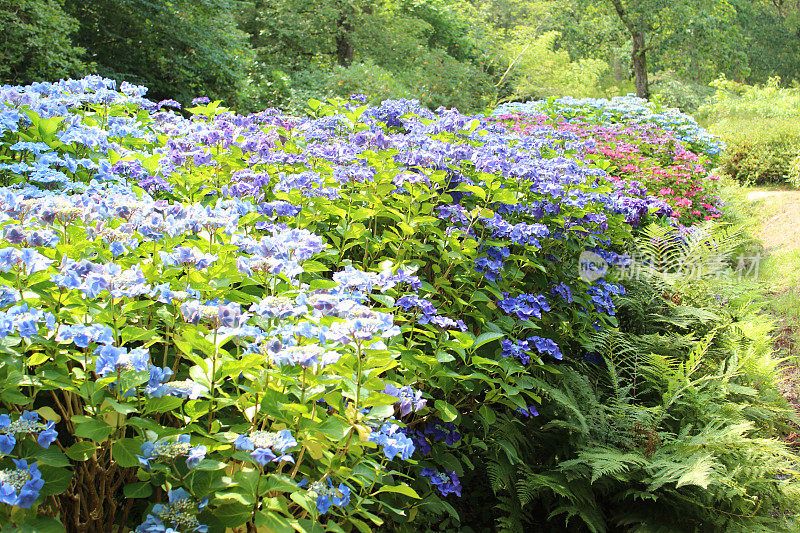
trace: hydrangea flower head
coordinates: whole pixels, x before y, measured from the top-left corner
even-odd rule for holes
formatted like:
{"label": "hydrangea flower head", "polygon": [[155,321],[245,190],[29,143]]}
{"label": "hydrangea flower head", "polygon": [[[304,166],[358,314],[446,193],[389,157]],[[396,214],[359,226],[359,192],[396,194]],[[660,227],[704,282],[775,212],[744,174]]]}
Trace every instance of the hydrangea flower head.
{"label": "hydrangea flower head", "polygon": [[423,476],[428,477],[432,485],[438,490],[441,495],[446,496],[450,494],[455,494],[460,497],[461,495],[461,484],[459,479],[454,471],[446,472],[440,472],[431,468],[424,468],[419,472]]}
{"label": "hydrangea flower head", "polygon": [[184,489],[179,488],[168,491],[168,504],[156,504],[143,523],[136,528],[136,533],[166,533],[181,532],[204,533],[208,532],[208,526],[199,523],[198,516],[208,503],[208,497],[199,501]]}
{"label": "hydrangea flower head", "polygon": [[12,422],[9,414],[0,414],[0,453],[5,455],[11,453],[16,443],[16,435],[21,434],[25,434],[36,435],[37,443],[44,448],[48,448],[57,438],[58,434],[54,427],[56,422],[48,421],[44,423],[39,420],[39,413],[32,411],[24,411],[18,420]]}
{"label": "hydrangea flower head", "polygon": [[305,479],[298,484],[302,487],[307,487],[307,492],[311,495],[316,496],[316,502],[317,510],[320,515],[326,514],[333,505],[342,508],[348,505],[350,501],[350,488],[342,482],[336,488],[329,476],[326,483],[322,481],[317,481],[310,484]]}
{"label": "hydrangea flower head", "polygon": [[277,432],[262,431],[258,430],[245,435],[239,435],[234,442],[236,449],[247,451],[251,451],[251,456],[257,462],[263,466],[271,462],[284,462],[282,461],[294,462],[294,458],[290,455],[285,453],[287,449],[297,446],[297,442],[288,429],[284,429]]}
{"label": "hydrangea flower head", "polygon": [[39,493],[44,485],[44,481],[40,472],[35,462],[29,465],[25,459],[13,459],[16,468],[0,470],[0,502],[13,506],[24,508],[30,508],[39,496]]}
{"label": "hydrangea flower head", "polygon": [[152,469],[151,461],[171,461],[178,457],[186,457],[186,466],[190,469],[194,469],[205,456],[207,451],[207,447],[203,445],[195,446],[190,445],[190,435],[181,435],[175,440],[170,439],[156,442],[147,441],[141,445],[141,449],[142,455],[136,455],[140,463],[148,472]]}

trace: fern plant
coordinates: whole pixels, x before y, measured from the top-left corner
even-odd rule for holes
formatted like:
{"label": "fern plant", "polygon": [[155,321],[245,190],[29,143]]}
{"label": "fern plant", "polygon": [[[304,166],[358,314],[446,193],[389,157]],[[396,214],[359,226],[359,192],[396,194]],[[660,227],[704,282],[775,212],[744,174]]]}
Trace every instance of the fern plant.
{"label": "fern plant", "polygon": [[[536,382],[544,397],[540,417],[527,423],[520,439],[518,422],[494,425],[490,436],[494,452],[485,468],[496,498],[496,526],[498,531],[769,531],[794,530],[792,519],[798,507],[797,457],[773,436],[778,423],[789,415],[785,404],[774,390],[775,362],[767,342],[768,322],[754,315],[730,313],[663,299],[664,286],[682,288],[679,278],[666,275],[657,283],[632,282],[620,313],[620,329],[600,332],[592,344],[600,363],[578,362],[565,366],[557,376],[543,376]],[[701,256],[709,250],[734,249],[734,238],[727,233],[714,237],[716,246],[697,236],[681,245],[683,256]]]}

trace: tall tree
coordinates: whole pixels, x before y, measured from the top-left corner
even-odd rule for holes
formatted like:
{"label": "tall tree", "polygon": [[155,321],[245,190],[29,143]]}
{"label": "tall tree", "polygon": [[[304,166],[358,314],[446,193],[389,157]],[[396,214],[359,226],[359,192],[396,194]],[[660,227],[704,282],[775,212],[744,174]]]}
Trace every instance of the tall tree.
{"label": "tall tree", "polygon": [[77,75],[83,71],[85,66],[79,59],[84,50],[73,44],[72,36],[78,28],[78,21],[63,12],[63,0],[0,0],[0,82],[24,84],[36,81],[42,81]]}
{"label": "tall tree", "polygon": [[97,0],[90,2],[79,0],[66,0],[67,11],[81,22],[77,40],[87,51],[87,59],[96,64],[97,71],[102,75],[144,84],[151,88],[150,96],[156,98],[172,98],[184,101],[201,94],[235,103],[247,77],[252,57],[246,34],[237,28],[237,15],[242,3],[231,0],[175,0],[154,2],[149,0]]}
{"label": "tall tree", "polygon": [[[653,30],[653,11],[637,10],[623,3],[623,0],[610,0],[620,20],[630,34],[632,46],[631,51],[631,58],[637,97],[649,99],[650,95],[648,79],[646,53],[648,49],[646,40],[648,32]],[[654,6],[654,10],[659,9]]]}

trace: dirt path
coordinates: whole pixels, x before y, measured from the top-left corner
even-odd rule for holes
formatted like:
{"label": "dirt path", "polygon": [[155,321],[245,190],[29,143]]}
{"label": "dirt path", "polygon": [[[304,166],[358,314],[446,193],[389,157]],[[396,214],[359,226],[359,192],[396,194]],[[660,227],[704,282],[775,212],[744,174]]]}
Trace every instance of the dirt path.
{"label": "dirt path", "polygon": [[[800,369],[799,358],[800,306],[796,305],[800,297],[800,283],[796,272],[797,264],[796,256],[800,248],[800,191],[768,190],[759,189],[748,192],[746,196],[748,201],[753,203],[759,219],[754,236],[763,243],[764,252],[779,264],[768,278],[771,288],[766,292],[769,302],[767,309],[775,320],[776,329],[773,334],[776,355],[788,359],[779,368],[778,388],[800,418]],[[800,451],[800,425],[796,425],[797,430],[787,436],[787,444]]]}
{"label": "dirt path", "polygon": [[756,237],[763,242],[766,253],[778,251],[782,252],[800,249],[800,191],[757,190],[746,193],[748,201],[761,203],[765,216],[762,220]]}

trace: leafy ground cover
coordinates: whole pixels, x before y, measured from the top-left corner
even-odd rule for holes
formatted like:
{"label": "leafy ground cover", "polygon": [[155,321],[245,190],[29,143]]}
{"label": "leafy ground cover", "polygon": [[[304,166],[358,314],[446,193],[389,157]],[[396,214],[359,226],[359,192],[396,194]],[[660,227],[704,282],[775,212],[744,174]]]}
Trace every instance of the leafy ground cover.
{"label": "leafy ground cover", "polygon": [[712,83],[716,90],[714,97],[699,109],[698,116],[716,134],[723,138],[728,147],[721,160],[721,166],[724,173],[742,183],[762,185],[791,183],[797,187],[800,167],[796,162],[800,153],[800,130],[797,123],[799,117],[800,91],[796,88],[781,88],[779,78],[772,78],[763,85],[751,86],[734,82],[723,78]]}
{"label": "leafy ground cover", "polygon": [[[680,504],[682,524],[783,525],[792,509],[793,477],[785,475],[792,454],[759,431],[772,420],[768,387],[741,389],[760,375],[735,363],[749,344],[728,313],[707,314],[702,285],[636,284],[599,276],[580,257],[587,252],[614,266],[634,240],[702,245],[719,236],[649,222],[673,218],[671,207],[639,186],[620,186],[586,150],[591,143],[569,130],[514,131],[494,121],[442,109],[434,113],[404,99],[369,108],[361,97],[310,103],[312,118],[294,118],[270,110],[242,117],[202,97],[180,115],[174,101],[150,102],[144,87],[93,77],[0,89],[3,246],[0,252],[2,286],[0,428],[2,522],[35,531],[125,531],[221,531],[226,528],[317,531],[564,527],[553,516],[596,531],[666,517]],[[641,363],[637,355],[655,350],[664,357]]]}

